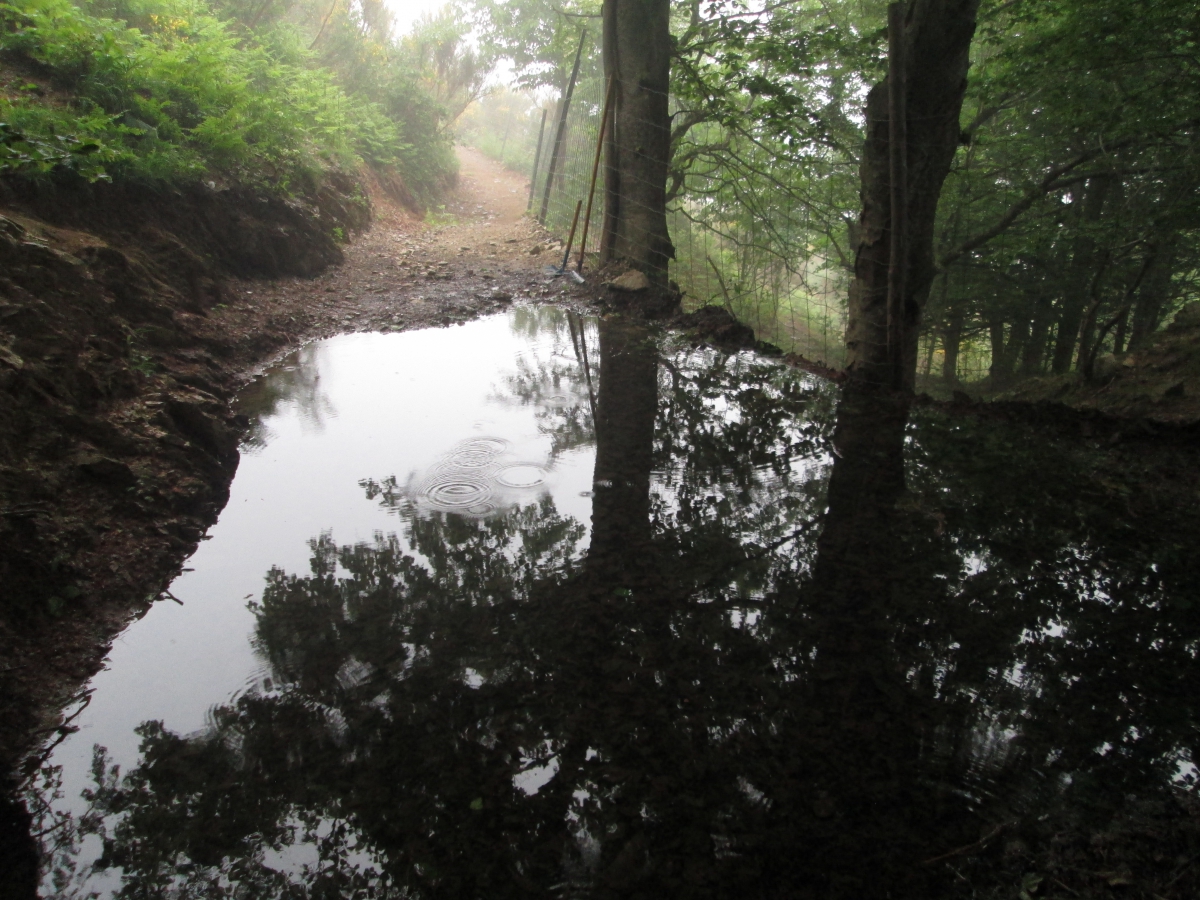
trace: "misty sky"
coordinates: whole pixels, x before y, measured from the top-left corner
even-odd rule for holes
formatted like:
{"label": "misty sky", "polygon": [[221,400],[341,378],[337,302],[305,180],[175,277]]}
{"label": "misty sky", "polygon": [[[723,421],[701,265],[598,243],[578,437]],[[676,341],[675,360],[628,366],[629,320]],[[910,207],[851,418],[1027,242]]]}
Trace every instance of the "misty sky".
{"label": "misty sky", "polygon": [[446,4],[447,0],[388,0],[387,5],[395,16],[398,33],[403,34],[410,30],[414,22],[424,14],[436,12],[440,7]]}

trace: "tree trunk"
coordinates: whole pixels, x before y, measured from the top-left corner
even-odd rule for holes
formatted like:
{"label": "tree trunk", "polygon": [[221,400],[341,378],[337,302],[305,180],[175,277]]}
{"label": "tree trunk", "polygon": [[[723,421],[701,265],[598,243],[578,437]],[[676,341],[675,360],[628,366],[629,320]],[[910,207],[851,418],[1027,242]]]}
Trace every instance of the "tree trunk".
{"label": "tree trunk", "polygon": [[1096,242],[1087,229],[1100,219],[1112,179],[1102,176],[1088,180],[1082,200],[1082,211],[1078,225],[1081,231],[1075,241],[1060,313],[1057,335],[1051,367],[1054,374],[1064,374],[1070,368],[1089,296],[1096,253]]}
{"label": "tree trunk", "polygon": [[860,170],[862,203],[853,279],[850,289],[846,371],[851,378],[865,383],[914,389],[920,319],[934,275],[933,231],[940,192],[960,139],[959,115],[966,86],[970,43],[975,29],[978,0],[910,0],[905,20],[903,57],[907,62],[905,152],[907,173],[903,279],[904,291],[899,303],[899,386],[894,377],[897,370],[888,347],[888,307],[889,259],[892,245],[888,79],[874,86],[867,99],[867,136]]}
{"label": "tree trunk", "polygon": [[1087,361],[1093,357],[1092,346],[1098,322],[1099,312],[1104,299],[1101,290],[1101,284],[1104,274],[1108,267],[1109,255],[1105,252],[1100,261],[1091,281],[1088,294],[1090,301],[1080,329],[1079,350],[1076,368],[1080,371],[1085,371]]}
{"label": "tree trunk", "polygon": [[1031,321],[1026,317],[1021,317],[1011,325],[1009,338],[1004,350],[1002,365],[1000,372],[1001,381],[1006,384],[1012,381],[1016,370],[1017,364],[1026,350],[1030,335]]}
{"label": "tree trunk", "polygon": [[993,390],[1003,388],[1012,382],[1017,361],[1028,340],[1030,325],[1028,319],[1022,319],[1010,325],[1006,341],[1003,321],[994,321],[990,326],[992,345],[992,361],[989,369],[990,385]]}
{"label": "tree trunk", "polygon": [[1153,257],[1143,278],[1133,313],[1133,321],[1128,348],[1132,352],[1143,346],[1160,324],[1162,313],[1170,298],[1175,258],[1178,242],[1178,234],[1171,234],[1157,244]]}
{"label": "tree trunk", "polygon": [[1126,308],[1120,313],[1114,334],[1114,345],[1113,354],[1120,354],[1124,351],[1127,334],[1130,309]]}
{"label": "tree trunk", "polygon": [[943,333],[943,346],[944,350],[942,374],[942,379],[948,387],[957,388],[959,384],[957,369],[963,323],[963,317],[961,311],[955,311],[951,315]]}
{"label": "tree trunk", "polygon": [[1025,377],[1038,375],[1042,373],[1050,326],[1053,314],[1053,302],[1044,297],[1035,297],[1034,302],[1029,335],[1022,356],[1020,374]]}
{"label": "tree trunk", "polygon": [[666,188],[670,151],[670,120],[668,106],[670,53],[669,0],[604,0],[603,13],[605,75],[615,80],[612,126],[607,141],[607,162],[605,170],[605,211],[601,245],[602,262],[619,260],[647,274],[656,289],[666,290],[668,260],[675,256],[666,224]]}
{"label": "tree trunk", "polygon": [[991,362],[989,368],[989,376],[994,379],[996,371],[1002,365],[1004,346],[1004,324],[1002,320],[994,320],[989,323],[989,333]]}

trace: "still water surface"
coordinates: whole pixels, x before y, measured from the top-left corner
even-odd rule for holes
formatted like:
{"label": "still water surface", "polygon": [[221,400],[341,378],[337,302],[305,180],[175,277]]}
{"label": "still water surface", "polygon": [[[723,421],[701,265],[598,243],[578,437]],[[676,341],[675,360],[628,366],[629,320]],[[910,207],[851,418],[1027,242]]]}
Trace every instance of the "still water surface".
{"label": "still water surface", "polygon": [[554,309],[522,308],[453,329],[389,335],[350,334],[300,349],[245,390],[240,405],[253,422],[227,508],[170,593],[119,639],[72,736],[58,750],[60,812],[72,815],[44,891],[140,897],[800,897],[939,896],[1008,877],[1002,858],[969,862],[957,848],[1043,841],[1047,834],[1101,827],[1135,799],[1172,802],[1194,773],[1198,635],[1190,541],[1198,531],[1194,497],[1147,524],[1087,447],[1035,449],[1014,430],[934,416],[852,396],[752,353],[726,354]]}

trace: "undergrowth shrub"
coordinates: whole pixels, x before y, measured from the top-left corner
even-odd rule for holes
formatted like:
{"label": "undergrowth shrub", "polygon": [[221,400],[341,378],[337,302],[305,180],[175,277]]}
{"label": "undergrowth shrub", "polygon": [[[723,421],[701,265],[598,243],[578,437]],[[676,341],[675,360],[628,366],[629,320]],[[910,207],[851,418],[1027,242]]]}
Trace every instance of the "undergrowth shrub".
{"label": "undergrowth shrub", "polygon": [[[406,135],[405,99],[393,107],[339,84],[338,73],[322,64],[297,26],[282,21],[255,33],[234,20],[220,18],[204,0],[98,0],[74,4],[66,0],[13,0],[0,4],[0,63],[7,84],[0,101],[0,172],[36,175],[67,168],[90,180],[112,178],[181,183],[215,177],[286,193],[313,182],[324,169],[352,170],[363,164],[381,171],[397,171],[413,187],[434,186],[452,166],[448,139],[435,130]],[[380,81],[401,99],[416,89],[393,71]]]}

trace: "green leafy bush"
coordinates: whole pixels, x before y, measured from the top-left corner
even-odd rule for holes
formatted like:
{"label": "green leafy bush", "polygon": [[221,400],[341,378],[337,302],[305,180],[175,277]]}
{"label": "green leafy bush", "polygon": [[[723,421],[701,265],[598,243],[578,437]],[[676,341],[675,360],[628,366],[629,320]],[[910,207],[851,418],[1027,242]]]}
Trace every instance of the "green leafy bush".
{"label": "green leafy bush", "polygon": [[324,169],[352,169],[363,163],[379,169],[397,169],[407,180],[436,179],[449,154],[449,140],[436,134],[418,134],[430,147],[418,148],[404,135],[403,120],[363,91],[346,90],[333,70],[308,48],[305,36],[293,25],[278,23],[262,33],[251,33],[237,21],[220,19],[203,0],[104,0],[76,5],[66,0],[14,0],[0,5],[0,51],[5,69],[20,70],[40,91],[0,95],[0,171],[36,175],[58,167],[70,169],[89,179],[124,178],[184,182],[214,175],[284,191],[312,181]]}

